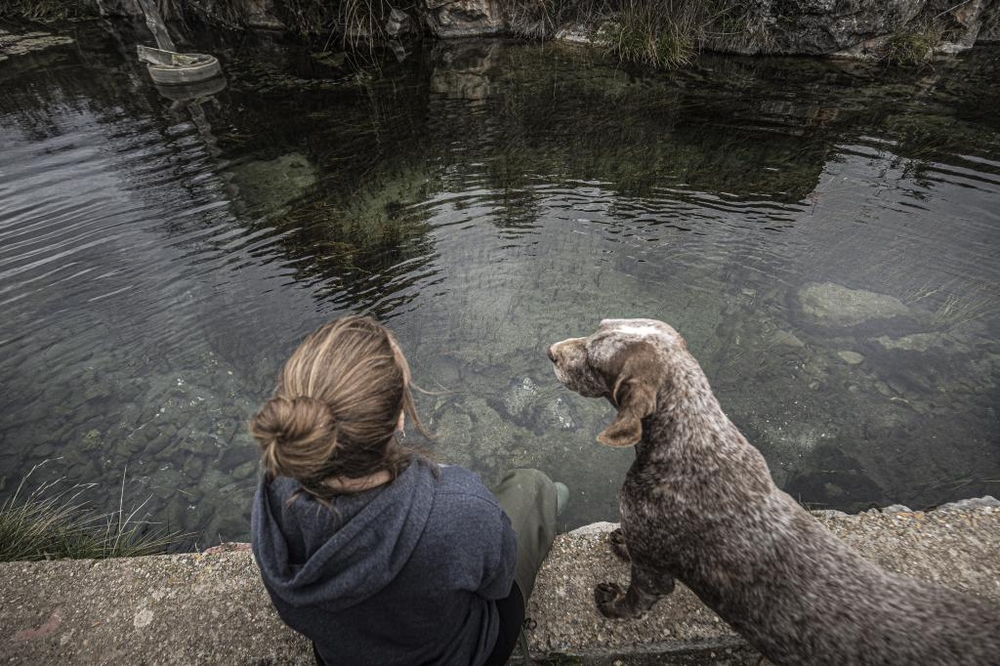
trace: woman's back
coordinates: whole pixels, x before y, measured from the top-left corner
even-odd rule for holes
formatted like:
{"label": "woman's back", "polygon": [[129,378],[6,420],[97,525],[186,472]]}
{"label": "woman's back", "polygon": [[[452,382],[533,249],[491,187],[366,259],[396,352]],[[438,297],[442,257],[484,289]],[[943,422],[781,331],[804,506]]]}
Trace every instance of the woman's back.
{"label": "woman's back", "polygon": [[509,593],[516,557],[516,539],[502,508],[472,472],[456,467],[435,468],[417,458],[390,484],[355,494],[336,497],[326,506],[302,492],[299,483],[282,476],[261,484],[254,505],[253,547],[266,586],[280,615],[289,626],[313,638],[325,663],[366,664],[472,664],[485,662],[496,639],[499,624],[495,602]]}

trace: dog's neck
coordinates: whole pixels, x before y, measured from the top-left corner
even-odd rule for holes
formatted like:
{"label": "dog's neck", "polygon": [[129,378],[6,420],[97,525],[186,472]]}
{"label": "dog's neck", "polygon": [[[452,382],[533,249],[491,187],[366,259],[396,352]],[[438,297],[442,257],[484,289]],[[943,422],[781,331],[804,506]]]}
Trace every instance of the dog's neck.
{"label": "dog's neck", "polygon": [[664,482],[664,474],[674,479],[671,483],[701,484],[701,493],[741,494],[740,501],[754,502],[776,490],[764,457],[743,436],[725,414],[712,392],[706,377],[695,359],[686,352],[671,359],[657,395],[657,410],[643,420],[643,435],[636,447],[637,462],[633,469],[657,470],[658,482]]}
{"label": "dog's neck", "polygon": [[742,437],[723,411],[712,391],[707,378],[698,363],[690,354],[683,353],[671,358],[658,391],[656,412],[648,418],[650,427],[644,427],[643,446],[648,448],[654,443],[661,449],[665,441],[669,442],[666,448],[703,446],[706,441],[713,440],[725,442]]}

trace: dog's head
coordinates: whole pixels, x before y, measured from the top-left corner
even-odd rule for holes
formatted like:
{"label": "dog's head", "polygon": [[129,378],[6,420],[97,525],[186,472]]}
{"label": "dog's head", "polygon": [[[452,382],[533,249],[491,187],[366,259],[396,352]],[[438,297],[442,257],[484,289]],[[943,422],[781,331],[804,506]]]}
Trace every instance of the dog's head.
{"label": "dog's head", "polygon": [[673,328],[662,322],[650,319],[604,319],[596,332],[586,338],[571,338],[551,345],[546,352],[553,363],[556,376],[566,387],[586,397],[606,397],[619,409],[615,421],[598,435],[598,441],[606,445],[618,447],[634,445],[640,441],[642,434],[641,419],[653,413],[657,405],[657,394],[664,377],[664,363],[671,353],[686,348],[684,341]]}

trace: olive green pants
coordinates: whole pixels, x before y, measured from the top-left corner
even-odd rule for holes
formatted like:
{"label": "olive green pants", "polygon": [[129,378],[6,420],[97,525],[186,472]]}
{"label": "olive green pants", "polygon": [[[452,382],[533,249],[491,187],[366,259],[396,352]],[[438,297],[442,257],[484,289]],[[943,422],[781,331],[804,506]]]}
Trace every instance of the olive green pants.
{"label": "olive green pants", "polygon": [[507,473],[493,492],[508,517],[517,536],[517,559],[515,573],[515,580],[521,592],[526,607],[539,569],[552,544],[556,534],[557,492],[552,480],[541,471],[533,469],[516,469]]}

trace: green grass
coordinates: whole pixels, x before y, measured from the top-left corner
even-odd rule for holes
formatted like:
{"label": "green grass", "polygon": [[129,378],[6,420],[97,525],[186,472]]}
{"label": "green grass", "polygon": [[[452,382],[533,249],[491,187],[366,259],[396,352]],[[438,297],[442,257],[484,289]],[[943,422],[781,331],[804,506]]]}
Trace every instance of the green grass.
{"label": "green grass", "polygon": [[136,519],[146,502],[127,512],[124,508],[124,474],[118,510],[109,514],[96,514],[87,504],[84,496],[98,484],[80,484],[60,489],[62,480],[42,483],[25,495],[27,481],[41,465],[36,465],[22,480],[13,495],[0,506],[0,561],[44,560],[69,558],[78,559],[96,559],[161,554],[170,544],[184,536],[178,533],[166,533],[149,527],[149,523]]}
{"label": "green grass", "polygon": [[726,44],[744,49],[750,49],[764,38],[764,31],[756,22],[753,10],[734,0],[619,0],[616,4],[607,6],[603,13],[604,19],[598,22],[596,41],[624,61],[634,62],[658,68],[673,69],[687,64],[698,51],[707,46],[718,47]]}
{"label": "green grass", "polygon": [[668,23],[658,28],[645,22],[653,17],[630,14],[623,14],[602,24],[597,34],[597,42],[605,47],[623,60],[663,68],[674,68],[688,63],[695,52],[695,40],[693,34],[680,28],[676,24]]}
{"label": "green grass", "polygon": [[928,62],[933,55],[935,47],[940,43],[943,37],[943,28],[938,24],[932,21],[917,21],[906,25],[892,35],[886,43],[883,52],[883,60],[889,64],[905,66],[919,65]]}

